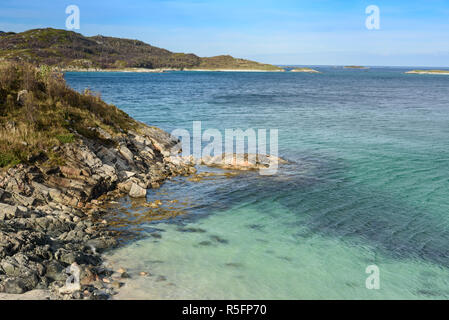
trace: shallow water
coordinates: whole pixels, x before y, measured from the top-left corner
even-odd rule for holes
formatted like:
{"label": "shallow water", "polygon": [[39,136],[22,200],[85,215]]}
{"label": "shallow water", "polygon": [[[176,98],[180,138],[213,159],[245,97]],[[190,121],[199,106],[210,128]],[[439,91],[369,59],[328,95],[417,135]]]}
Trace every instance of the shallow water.
{"label": "shallow water", "polygon": [[[133,276],[121,290],[118,298],[243,299],[269,299],[332,298],[353,299],[404,298],[449,298],[449,172],[449,77],[438,75],[407,75],[400,68],[374,68],[367,70],[352,70],[322,67],[323,74],[281,73],[247,73],[177,72],[158,74],[126,73],[67,73],[66,78],[71,86],[79,90],[88,87],[101,93],[104,100],[115,104],[138,120],[170,131],[176,128],[192,129],[192,121],[201,120],[203,128],[256,128],[279,128],[279,154],[292,162],[281,167],[275,176],[263,177],[254,172],[246,172],[233,177],[218,175],[196,182],[183,178],[177,178],[148,193],[148,201],[163,200],[163,208],[152,209],[127,201],[109,218],[117,227],[141,235],[108,255],[111,264],[128,268]],[[374,264],[380,268],[380,290],[369,290],[365,287],[366,267]],[[141,271],[149,272],[151,276],[139,277]]]}

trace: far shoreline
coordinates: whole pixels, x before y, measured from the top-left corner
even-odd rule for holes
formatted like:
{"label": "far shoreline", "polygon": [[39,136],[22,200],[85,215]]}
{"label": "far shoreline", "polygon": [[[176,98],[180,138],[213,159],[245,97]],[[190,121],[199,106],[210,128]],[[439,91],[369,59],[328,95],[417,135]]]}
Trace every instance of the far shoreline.
{"label": "far shoreline", "polygon": [[174,71],[199,72],[286,72],[285,69],[279,70],[269,70],[247,69],[182,69],[184,70],[178,69],[154,69],[138,68],[116,69],[66,69],[58,69],[58,71],[65,72],[106,72],[129,73],[162,73]]}
{"label": "far shoreline", "polygon": [[449,75],[449,70],[413,70],[405,72],[405,74],[420,74],[437,75]]}

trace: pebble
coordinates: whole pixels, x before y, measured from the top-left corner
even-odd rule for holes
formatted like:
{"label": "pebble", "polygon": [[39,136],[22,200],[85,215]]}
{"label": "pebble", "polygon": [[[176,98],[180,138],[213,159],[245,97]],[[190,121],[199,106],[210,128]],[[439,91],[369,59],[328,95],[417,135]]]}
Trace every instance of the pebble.
{"label": "pebble", "polygon": [[127,270],[124,268],[121,267],[117,270],[118,271],[116,272],[121,274],[126,272]]}

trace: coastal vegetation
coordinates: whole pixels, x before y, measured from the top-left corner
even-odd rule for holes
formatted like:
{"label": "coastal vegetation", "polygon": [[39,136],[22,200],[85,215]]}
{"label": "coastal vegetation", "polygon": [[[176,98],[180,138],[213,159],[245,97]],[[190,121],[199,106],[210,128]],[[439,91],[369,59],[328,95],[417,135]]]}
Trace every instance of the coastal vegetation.
{"label": "coastal vegetation", "polygon": [[119,109],[102,101],[99,94],[86,90],[81,94],[68,87],[65,82],[61,73],[51,71],[49,67],[43,66],[37,68],[29,63],[4,62],[0,63],[0,167],[8,167],[20,163],[30,163],[38,159],[54,162],[61,162],[52,150],[56,147],[82,137],[100,140],[105,144],[112,143],[107,139],[100,137],[100,130],[112,136],[136,127],[135,122],[129,116]]}
{"label": "coastal vegetation", "polygon": [[237,59],[227,55],[203,58],[191,53],[175,53],[165,49],[159,48],[137,40],[100,36],[86,37],[81,34],[71,31],[50,28],[29,30],[21,33],[6,32],[0,33],[0,59],[18,61],[23,61],[39,65],[47,65],[64,70],[131,70],[135,68],[146,69],[180,69],[236,70],[283,71],[278,67],[243,59]]}
{"label": "coastal vegetation", "polygon": [[273,65],[268,64],[264,64],[253,61],[242,59],[236,59],[229,55],[220,55],[222,56],[209,57],[200,59],[200,64],[197,66],[190,69],[195,70],[195,69],[202,70],[249,70],[272,71],[284,71],[284,69]]}

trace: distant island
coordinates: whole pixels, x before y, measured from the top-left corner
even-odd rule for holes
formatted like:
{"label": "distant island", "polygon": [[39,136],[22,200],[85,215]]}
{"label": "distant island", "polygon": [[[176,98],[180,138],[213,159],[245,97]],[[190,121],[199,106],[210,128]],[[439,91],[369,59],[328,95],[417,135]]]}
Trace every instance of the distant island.
{"label": "distant island", "polygon": [[369,69],[368,67],[362,66],[351,65],[349,66],[344,66],[345,69]]}
{"label": "distant island", "polygon": [[43,29],[33,29],[21,33],[7,32],[0,32],[0,60],[24,61],[37,65],[48,65],[62,71],[111,71],[134,72],[161,72],[165,70],[224,71],[285,71],[284,69],[273,65],[259,63],[254,61],[234,58],[228,55],[223,55],[212,57],[200,57],[191,53],[176,53],[150,45],[139,40],[135,40],[101,36],[86,37],[81,34],[71,31],[49,28]]}
{"label": "distant island", "polygon": [[295,72],[312,73],[320,73],[322,72],[306,67],[302,67],[304,68],[295,68],[291,70],[291,72]]}
{"label": "distant island", "polygon": [[414,70],[405,72],[407,74],[434,74],[445,75],[449,75],[449,70]]}

